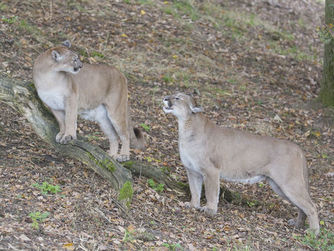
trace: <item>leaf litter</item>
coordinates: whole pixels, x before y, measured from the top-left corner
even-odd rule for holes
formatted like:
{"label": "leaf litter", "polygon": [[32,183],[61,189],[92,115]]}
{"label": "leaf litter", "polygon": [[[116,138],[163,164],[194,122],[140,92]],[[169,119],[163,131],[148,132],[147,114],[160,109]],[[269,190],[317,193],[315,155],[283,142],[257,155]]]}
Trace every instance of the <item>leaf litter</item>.
{"label": "leaf litter", "polygon": [[[4,1],[0,3],[0,38],[1,74],[30,83],[33,61],[40,52],[68,38],[84,62],[113,64],[125,73],[129,81],[129,96],[133,121],[144,128],[149,147],[144,152],[135,152],[138,159],[146,160],[152,168],[164,166],[170,170],[172,176],[183,182],[187,181],[177,150],[177,125],[175,119],[164,114],[160,105],[163,97],[176,91],[189,91],[197,93],[197,100],[205,109],[205,114],[221,125],[291,140],[299,144],[305,151],[309,167],[311,196],[318,206],[320,218],[327,229],[333,230],[333,120],[333,112],[316,104],[321,78],[322,43],[317,39],[316,29],[324,19],[324,7],[322,1],[242,1],[133,1]],[[185,209],[184,204],[189,198],[189,194],[180,194],[167,189],[159,193],[148,186],[146,178],[135,177],[133,201],[127,213],[116,205],[117,196],[105,181],[76,161],[58,155],[36,136],[28,123],[8,105],[0,101],[0,249],[44,249],[86,250],[141,249],[149,248],[202,250],[234,248],[272,250],[311,248],[295,239],[293,235],[302,235],[303,231],[289,227],[286,221],[296,215],[296,209],[276,196],[267,185],[247,185],[226,183],[227,187],[249,198],[248,206],[220,201],[217,215],[209,218],[194,209]],[[79,133],[85,135],[93,143],[107,150],[107,142],[95,124],[79,120]],[[62,190],[58,193],[46,196],[34,188],[33,184],[41,184],[47,179]],[[49,216],[34,230],[29,213],[48,212]]]}

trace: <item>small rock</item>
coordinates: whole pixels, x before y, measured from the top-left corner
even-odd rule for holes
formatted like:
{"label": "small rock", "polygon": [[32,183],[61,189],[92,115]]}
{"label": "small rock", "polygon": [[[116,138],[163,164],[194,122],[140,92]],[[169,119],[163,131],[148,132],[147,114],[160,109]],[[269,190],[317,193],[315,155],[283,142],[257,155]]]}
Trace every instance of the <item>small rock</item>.
{"label": "small rock", "polygon": [[19,236],[19,239],[22,241],[31,241],[30,238],[29,239],[26,235],[22,234]]}

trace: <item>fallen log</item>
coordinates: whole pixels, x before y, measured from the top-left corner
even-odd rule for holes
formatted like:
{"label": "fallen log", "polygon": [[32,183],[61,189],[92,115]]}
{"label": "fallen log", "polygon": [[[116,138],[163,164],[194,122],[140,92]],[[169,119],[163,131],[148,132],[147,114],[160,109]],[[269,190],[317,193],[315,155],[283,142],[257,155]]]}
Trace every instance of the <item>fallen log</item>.
{"label": "fallen log", "polygon": [[154,168],[149,166],[145,163],[137,161],[131,161],[124,164],[124,166],[113,159],[104,151],[99,147],[91,144],[78,135],[78,139],[72,141],[66,145],[59,144],[55,140],[55,136],[59,131],[57,122],[53,116],[40,100],[32,83],[24,83],[5,77],[0,77],[0,100],[8,105],[25,117],[32,126],[36,133],[42,140],[46,142],[60,154],[78,160],[86,165],[99,175],[107,180],[116,191],[119,191],[127,181],[132,182],[132,172],[139,175],[141,172],[143,176],[151,178],[173,189],[182,189],[182,185],[179,184],[160,169]]}
{"label": "fallen log", "polygon": [[100,148],[85,141],[79,135],[78,140],[73,141],[66,145],[56,143],[55,136],[58,131],[58,124],[53,116],[39,99],[33,84],[23,83],[4,77],[0,77],[0,100],[4,102],[16,110],[28,120],[39,137],[62,155],[67,156],[80,161],[85,164],[100,176],[108,180],[113,188],[118,191],[122,188],[125,182],[130,181],[132,182],[132,176],[130,171],[114,160],[104,151]]}

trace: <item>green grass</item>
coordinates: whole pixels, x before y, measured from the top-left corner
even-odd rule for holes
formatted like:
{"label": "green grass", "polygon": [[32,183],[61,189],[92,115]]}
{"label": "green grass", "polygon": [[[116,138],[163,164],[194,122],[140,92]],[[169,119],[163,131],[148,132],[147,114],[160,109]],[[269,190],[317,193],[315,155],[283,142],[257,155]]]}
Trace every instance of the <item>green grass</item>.
{"label": "green grass", "polygon": [[130,181],[126,181],[128,182],[125,182],[119,192],[118,199],[119,201],[123,201],[128,208],[130,207],[132,200],[134,191],[133,190],[132,183]]}
{"label": "green grass", "polygon": [[97,51],[93,51],[92,53],[91,51],[91,56],[94,57],[98,57],[102,59],[105,58],[104,54],[101,53]]}
{"label": "green grass", "polygon": [[21,19],[17,16],[8,17],[2,16],[1,21],[1,22],[13,25],[18,29],[24,32],[28,33],[32,35],[36,38],[38,38],[42,37],[42,33],[41,31],[36,25],[32,24],[26,20],[25,19]]}
{"label": "green grass", "polygon": [[164,184],[159,183],[161,184],[155,182],[153,179],[148,179],[147,182],[149,186],[150,187],[157,192],[160,193],[164,191]]}
{"label": "green grass", "polygon": [[185,84],[189,84],[189,83],[191,80],[191,75],[185,71],[177,71],[176,73],[175,71],[175,76],[176,80],[180,82],[184,82]]}
{"label": "green grass", "polygon": [[135,237],[133,232],[126,229],[125,228],[124,236],[122,241],[126,243],[129,242],[131,242],[135,240]]}
{"label": "green grass", "polygon": [[39,229],[39,223],[43,222],[49,215],[51,213],[47,212],[40,212],[36,211],[38,212],[33,212],[29,213],[29,216],[32,220],[32,227],[37,230]]}
{"label": "green grass", "polygon": [[0,11],[7,11],[8,10],[8,6],[6,4],[2,3],[0,3]]}
{"label": "green grass", "polygon": [[230,78],[226,80],[228,83],[233,84],[237,84],[238,82],[239,81],[235,78]]}
{"label": "green grass", "polygon": [[194,2],[195,1],[187,0],[176,0],[172,2],[170,2],[165,6],[161,10],[166,14],[171,15],[178,19],[182,19],[185,16],[189,18],[193,21],[199,20],[200,16],[200,15],[197,8],[195,7]]}
{"label": "green grass", "polygon": [[291,57],[297,60],[298,61],[317,61],[318,59],[318,55],[314,54],[312,55],[300,50],[297,46],[293,45],[292,46],[287,48],[283,48],[279,43],[275,42],[270,42],[269,45],[269,49],[270,49],[275,53],[282,55]]}
{"label": "green grass", "polygon": [[17,22],[18,20],[18,16],[8,17],[2,16],[1,21],[2,22],[9,24],[13,24]]}
{"label": "green grass", "polygon": [[[208,1],[205,1],[201,4],[191,1],[176,1],[163,8],[164,12],[177,18],[180,18],[180,13],[191,18],[191,20],[195,21],[199,19],[205,19],[211,22],[217,30],[221,31],[230,35],[233,40],[240,41],[248,37],[249,29],[253,27],[261,30],[265,30],[267,34],[272,34],[273,41],[269,45],[274,53],[277,53],[281,55],[290,56],[299,61],[316,61],[318,57],[317,53],[305,52],[296,47],[293,43],[295,39],[294,35],[266,22],[267,21],[260,19],[255,13],[241,13],[224,9],[224,8]],[[291,46],[284,47],[280,45],[280,41],[285,41],[290,42]],[[299,20],[297,24],[301,26],[305,25],[302,20]],[[175,41],[170,41],[169,47],[175,46]],[[170,78],[168,82],[172,82]]]}
{"label": "green grass", "polygon": [[170,83],[174,81],[174,80],[171,74],[168,73],[162,76],[162,80],[166,83]]}
{"label": "green grass", "polygon": [[34,187],[40,189],[41,193],[45,195],[48,194],[56,194],[60,192],[61,192],[61,190],[59,186],[58,185],[54,185],[50,184],[46,181],[45,180],[42,184],[36,183],[32,185]]}
{"label": "green grass", "polygon": [[166,248],[168,248],[168,250],[173,251],[180,250],[184,250],[182,246],[178,243],[163,243],[162,246]]}
{"label": "green grass", "polygon": [[224,96],[227,95],[231,95],[229,92],[220,88],[214,88],[209,92],[216,93],[214,94]]}
{"label": "green grass", "polygon": [[141,123],[140,126],[147,132],[148,132],[152,129],[151,128],[150,126],[145,124],[146,123]]}
{"label": "green grass", "polygon": [[[154,1],[150,0],[137,0],[136,2],[141,5],[153,5],[156,3]],[[124,0],[126,1],[128,0]]]}
{"label": "green grass", "polygon": [[[321,228],[320,234],[317,236],[311,231],[307,231],[307,233],[303,236],[294,236],[294,238],[300,242],[302,244],[308,247],[313,250],[318,250],[327,251],[334,250],[334,233],[331,231],[324,228]],[[325,225],[322,221],[322,225]]]}

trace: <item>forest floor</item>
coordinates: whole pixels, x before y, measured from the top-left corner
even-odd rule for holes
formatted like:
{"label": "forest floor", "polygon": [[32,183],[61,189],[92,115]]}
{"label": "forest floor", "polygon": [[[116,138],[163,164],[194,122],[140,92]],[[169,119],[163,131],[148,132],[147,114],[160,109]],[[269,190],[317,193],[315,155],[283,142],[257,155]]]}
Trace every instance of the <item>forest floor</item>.
{"label": "forest floor", "polygon": [[[177,144],[177,124],[174,117],[163,113],[161,103],[163,97],[177,91],[189,91],[197,93],[197,101],[204,109],[206,115],[221,125],[293,141],[305,151],[309,169],[310,193],[318,208],[322,231],[318,240],[304,233],[305,229],[296,229],[288,225],[287,220],[296,216],[296,208],[276,195],[266,183],[251,185],[224,183],[232,190],[247,198],[247,205],[220,200],[217,216],[212,217],[183,207],[190,194],[181,194],[166,188],[159,191],[159,186],[150,186],[146,177],[135,177],[133,202],[127,212],[116,204],[117,196],[106,181],[77,161],[61,156],[38,138],[27,121],[8,105],[0,101],[0,250],[111,250],[115,249],[206,250],[264,250],[313,249],[330,250],[333,246],[334,210],[334,165],[333,110],[319,105],[317,101],[322,71],[323,44],[319,38],[317,29],[324,21],[324,1],[310,0],[297,1],[259,0],[167,1],[139,0],[23,1],[3,0],[0,4],[0,74],[26,82],[32,83],[32,68],[34,60],[41,52],[68,39],[72,42],[74,51],[80,54],[84,62],[112,64],[124,72],[129,81],[129,98],[133,121],[145,131],[148,148],[142,152],[132,153],[132,157],[145,161],[154,168],[165,167],[176,180],[187,182],[185,171],[180,161]],[[79,120],[78,132],[106,150],[107,140],[95,124]]]}

